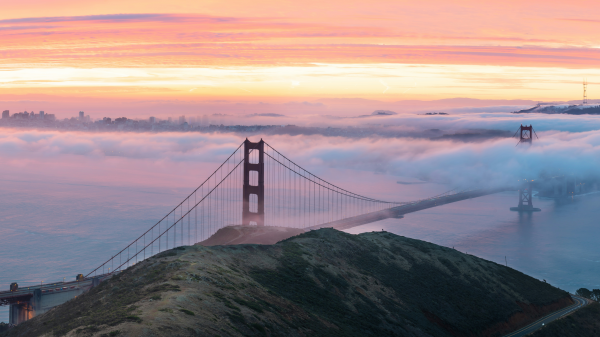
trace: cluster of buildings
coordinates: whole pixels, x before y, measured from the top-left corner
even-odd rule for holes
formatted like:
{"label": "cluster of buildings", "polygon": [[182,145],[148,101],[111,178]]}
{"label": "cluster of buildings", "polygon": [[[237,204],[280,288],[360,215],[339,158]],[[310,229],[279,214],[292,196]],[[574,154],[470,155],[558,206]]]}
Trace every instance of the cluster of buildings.
{"label": "cluster of buildings", "polygon": [[11,116],[8,110],[3,112],[2,119],[0,119],[0,126],[17,127],[48,128],[62,130],[103,131],[161,132],[214,132],[252,134],[261,133],[267,134],[310,135],[339,136],[357,138],[373,136],[390,137],[412,136],[417,137],[438,137],[442,135],[438,132],[429,131],[412,134],[406,134],[406,130],[401,132],[395,128],[374,124],[361,127],[309,127],[290,125],[225,125],[219,122],[231,117],[218,114],[188,117],[182,116],[175,118],[160,119],[155,117],[150,117],[146,119],[130,119],[126,117],[113,118],[107,117],[95,120],[81,110],[78,116],[59,120],[54,115],[46,114],[41,110],[38,114],[25,112],[16,113]]}
{"label": "cluster of buildings", "polygon": [[282,127],[279,125],[262,125],[246,126],[240,125],[230,126],[226,126],[222,124],[210,124],[208,116],[192,117],[180,116],[175,120],[171,117],[162,120],[155,117],[150,117],[147,119],[130,119],[125,117],[115,118],[105,117],[101,119],[93,119],[83,111],[79,112],[78,116],[64,119],[57,119],[54,114],[45,114],[43,110],[38,113],[33,112],[19,112],[11,115],[9,110],[4,110],[0,122],[0,126],[15,127],[49,128],[67,130],[110,131],[183,131],[216,132],[257,132],[276,127]]}
{"label": "cluster of buildings", "polygon": [[[11,116],[8,110],[3,112],[0,126],[15,127],[48,128],[61,130],[102,131],[160,132],[212,132],[254,134],[260,133],[267,134],[308,135],[338,136],[356,138],[375,136],[384,137],[401,137],[405,136],[418,137],[429,137],[433,138],[442,136],[441,131],[436,129],[412,133],[408,133],[391,126],[372,124],[361,127],[309,127],[290,125],[225,125],[219,122],[230,116],[218,115],[191,117],[181,116],[174,118],[160,119],[152,116],[147,119],[130,119],[126,117],[113,118],[107,117],[95,120],[81,110],[78,116],[59,120],[54,115],[46,114],[41,110],[38,114],[25,112],[16,113]],[[213,124],[208,120],[212,119]]]}
{"label": "cluster of buildings", "polygon": [[11,118],[15,120],[42,120],[55,121],[55,114],[47,114],[43,111],[39,111],[38,115],[34,111],[28,112],[27,111],[16,113],[11,116],[9,110],[4,110],[2,113],[2,119],[7,120]]}
{"label": "cluster of buildings", "polygon": [[[9,110],[4,110],[2,113],[2,120],[7,121],[44,121],[53,122],[57,121],[57,120],[54,114],[47,114],[43,111],[39,111],[39,113],[35,113],[34,111],[28,112],[27,111],[15,113],[11,115]],[[91,119],[89,115],[85,115],[84,111],[80,111],[78,118],[65,119],[64,121],[70,120],[75,120],[84,123],[90,123]]]}

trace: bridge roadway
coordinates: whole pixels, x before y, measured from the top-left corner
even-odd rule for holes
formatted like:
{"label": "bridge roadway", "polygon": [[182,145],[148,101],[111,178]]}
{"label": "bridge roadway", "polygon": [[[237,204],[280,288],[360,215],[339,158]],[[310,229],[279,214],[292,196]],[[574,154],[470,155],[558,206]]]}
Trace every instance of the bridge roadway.
{"label": "bridge roadway", "polygon": [[86,292],[110,275],[105,274],[84,279],[79,281],[67,282],[59,282],[48,284],[32,286],[20,288],[14,291],[0,291],[0,306],[5,305],[9,305],[9,324],[18,324],[50,310],[52,308],[78,296]]}
{"label": "bridge roadway", "polygon": [[323,228],[333,228],[338,230],[342,230],[390,218],[403,218],[404,214],[415,212],[422,210],[455,202],[510,190],[506,188],[499,188],[497,189],[486,189],[472,190],[449,195],[436,197],[420,200],[395,207],[383,210],[347,218],[306,228],[308,230]]}

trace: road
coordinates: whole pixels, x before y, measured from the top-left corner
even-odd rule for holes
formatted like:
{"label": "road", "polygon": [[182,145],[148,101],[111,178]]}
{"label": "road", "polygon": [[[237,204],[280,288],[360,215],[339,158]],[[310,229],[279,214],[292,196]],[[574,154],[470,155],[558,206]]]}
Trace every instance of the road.
{"label": "road", "polygon": [[589,304],[589,300],[575,295],[570,295],[575,301],[576,303],[570,306],[557,311],[546,316],[516,331],[506,335],[503,337],[518,337],[525,336],[537,330],[543,326],[553,321],[563,317]]}
{"label": "road", "polygon": [[451,203],[483,196],[508,190],[503,188],[500,189],[471,190],[448,195],[443,195],[415,201],[406,203],[398,206],[369,213],[346,218],[306,228],[306,230],[312,230],[322,228],[333,228],[339,230],[343,230],[358,226],[390,218],[402,218],[404,214],[415,212],[426,209]]}

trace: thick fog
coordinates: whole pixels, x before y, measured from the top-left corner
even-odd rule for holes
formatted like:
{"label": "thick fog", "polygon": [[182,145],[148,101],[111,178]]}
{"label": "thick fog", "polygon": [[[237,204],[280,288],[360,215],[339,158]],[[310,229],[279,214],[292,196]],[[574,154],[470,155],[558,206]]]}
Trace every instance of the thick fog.
{"label": "thick fog", "polygon": [[[397,175],[401,181],[415,182],[424,181],[446,184],[453,188],[471,188],[508,186],[520,179],[535,179],[542,175],[573,175],[583,179],[595,179],[600,165],[600,118],[593,116],[537,115],[519,115],[500,113],[466,113],[446,116],[402,115],[356,119],[345,119],[340,127],[363,127],[371,125],[398,129],[398,137],[356,137],[349,128],[344,136],[265,134],[252,134],[249,140],[256,141],[262,138],[275,148],[309,170],[317,172],[330,168]],[[166,186],[181,187],[198,183],[241,144],[246,135],[230,133],[200,133],[194,132],[144,133],[122,132],[116,133],[43,131],[3,128],[0,137],[0,155],[3,159],[2,174],[9,179],[49,179],[65,181],[92,182],[99,184],[123,184],[143,186]],[[429,129],[439,129],[440,134],[454,134],[473,129],[500,130],[511,136],[521,124],[533,124],[539,138],[534,138],[533,145],[519,144],[516,138],[491,136],[465,142],[459,138],[415,137]],[[338,177],[340,181],[352,181],[350,177]]]}

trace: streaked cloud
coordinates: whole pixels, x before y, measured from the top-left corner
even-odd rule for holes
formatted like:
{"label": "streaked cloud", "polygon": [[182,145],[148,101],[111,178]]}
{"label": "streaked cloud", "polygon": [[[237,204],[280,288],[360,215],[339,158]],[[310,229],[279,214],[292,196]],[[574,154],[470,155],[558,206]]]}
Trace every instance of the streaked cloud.
{"label": "streaked cloud", "polygon": [[[588,14],[598,5],[508,1],[501,4],[474,1],[452,2],[433,0],[422,2],[381,1],[372,4],[351,0],[341,5],[337,2],[281,3],[265,0],[248,3],[239,0],[225,5],[215,2],[195,3],[189,0],[157,1],[123,1],[109,0],[94,5],[68,0],[59,0],[52,4],[37,0],[26,0],[22,3],[6,3],[0,16],[0,69],[17,74],[33,69],[25,78],[14,79],[12,74],[3,71],[1,99],[7,95],[64,95],[68,86],[75,97],[85,93],[105,99],[127,94],[138,99],[150,93],[167,100],[179,99],[183,93],[205,98],[232,99],[251,96],[260,102],[283,98],[298,101],[329,97],[358,97],[371,99],[386,95],[387,99],[437,99],[449,97],[555,99],[572,99],[575,90],[570,87],[583,76],[595,84],[600,61],[600,41],[589,25],[597,20]],[[40,69],[54,69],[50,76]],[[181,76],[184,71],[193,76]],[[537,10],[542,3],[544,11]]]}

